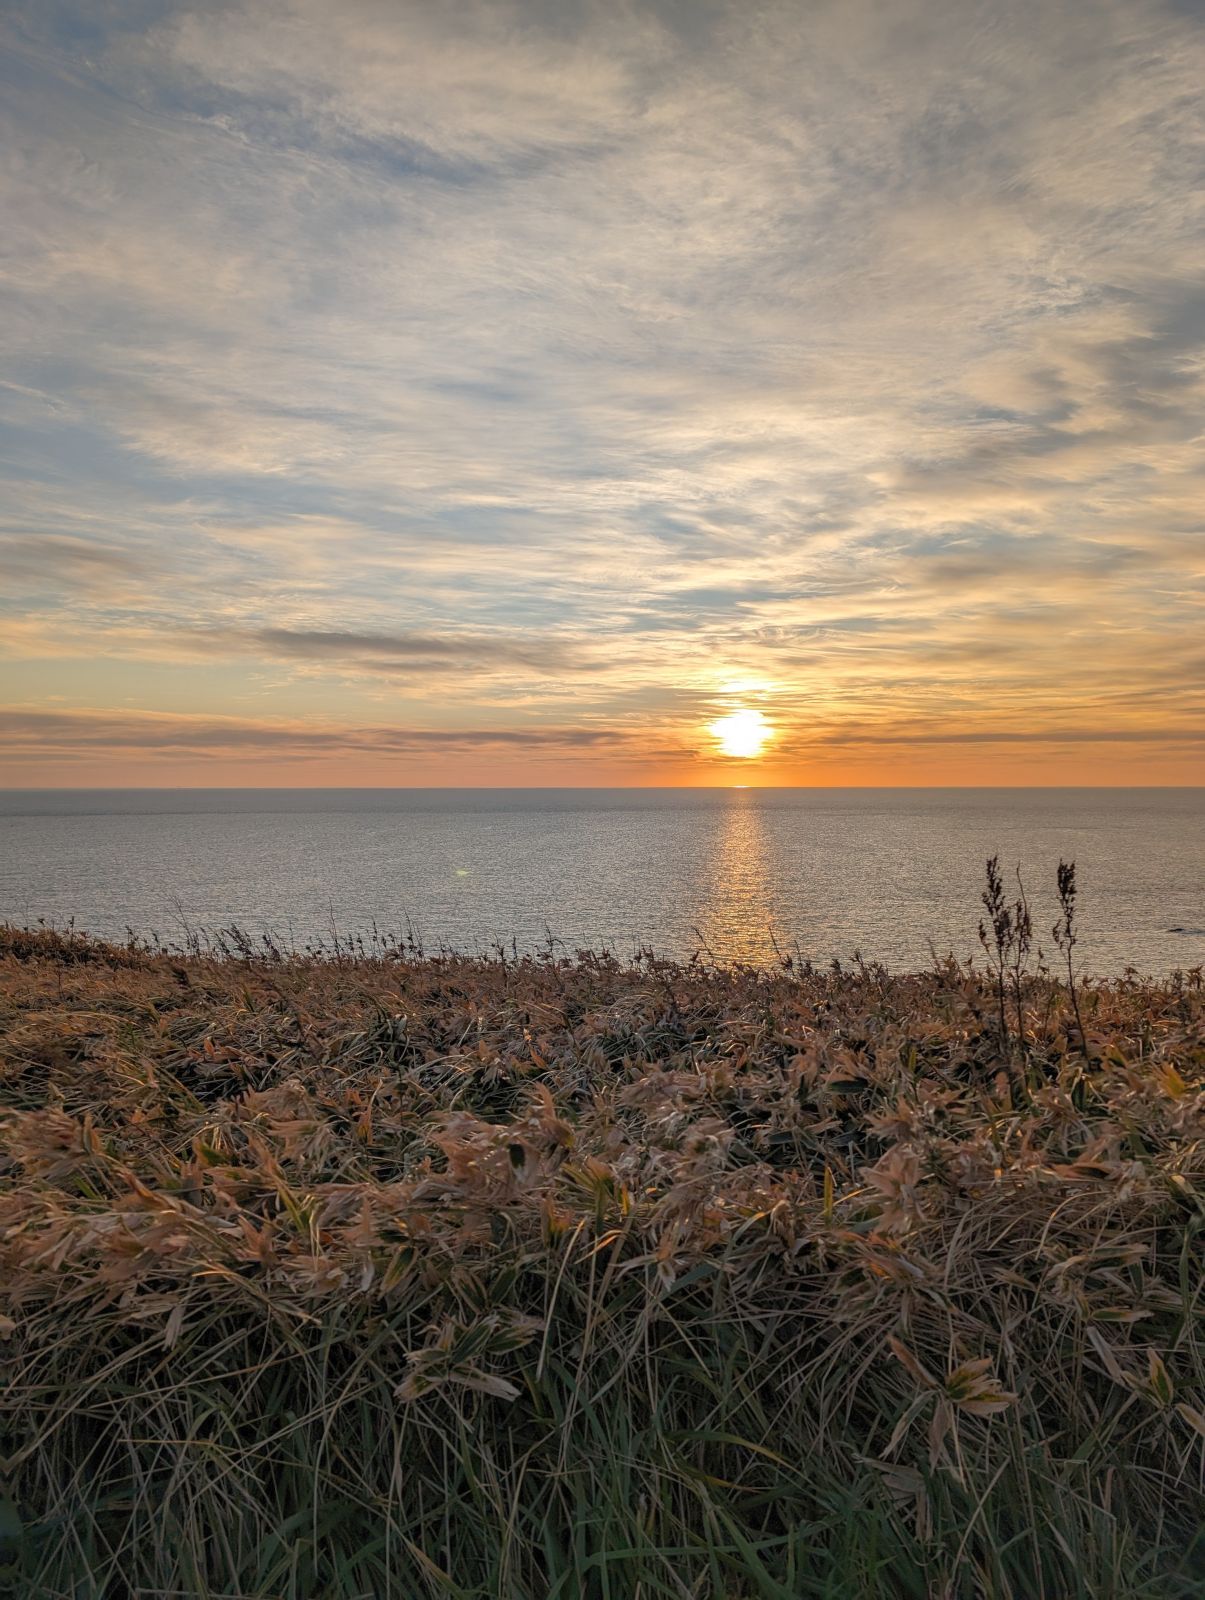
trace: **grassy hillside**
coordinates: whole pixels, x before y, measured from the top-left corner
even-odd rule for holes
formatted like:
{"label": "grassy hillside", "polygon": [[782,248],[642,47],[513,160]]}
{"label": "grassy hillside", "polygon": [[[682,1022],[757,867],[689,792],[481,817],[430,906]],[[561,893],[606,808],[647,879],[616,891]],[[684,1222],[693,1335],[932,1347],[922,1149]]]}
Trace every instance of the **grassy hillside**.
{"label": "grassy hillside", "polygon": [[1205,1053],[1200,975],[1086,986],[1076,998],[1047,975],[1008,989],[953,966],[902,979],[874,970],[754,972],[603,959],[475,960],[394,951],[379,958],[166,955],[10,930],[0,936],[0,1452],[6,1456],[0,1556],[20,1596],[504,1597],[508,1600],[832,1596],[1190,1596],[1204,1587],[1205,1339]]}

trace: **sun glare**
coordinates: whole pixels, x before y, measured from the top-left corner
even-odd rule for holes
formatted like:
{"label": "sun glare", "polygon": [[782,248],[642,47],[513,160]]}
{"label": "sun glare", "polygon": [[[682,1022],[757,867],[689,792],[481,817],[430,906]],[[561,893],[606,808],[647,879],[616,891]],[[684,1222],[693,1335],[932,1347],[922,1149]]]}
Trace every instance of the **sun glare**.
{"label": "sun glare", "polygon": [[760,755],[765,744],[770,736],[770,730],[765,718],[759,710],[739,709],[722,716],[709,725],[709,730],[718,740],[721,753],[727,756],[741,758],[752,758]]}

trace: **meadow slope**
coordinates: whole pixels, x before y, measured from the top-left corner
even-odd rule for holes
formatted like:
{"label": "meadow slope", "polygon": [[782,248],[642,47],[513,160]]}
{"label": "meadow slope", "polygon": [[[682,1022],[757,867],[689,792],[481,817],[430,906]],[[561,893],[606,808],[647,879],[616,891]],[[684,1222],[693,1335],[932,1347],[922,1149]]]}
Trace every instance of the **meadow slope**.
{"label": "meadow slope", "polygon": [[1205,1279],[1205,1010],[1200,973],[1089,984],[1080,991],[1081,1034],[1066,989],[1047,974],[1023,980],[1004,1017],[990,980],[951,963],[905,978],[872,969],[755,971],[604,958],[472,959],[406,949],[290,959],[246,942],[240,954],[166,954],[12,929],[0,932],[0,1553],[12,1591],[23,1596],[442,1597],[548,1600],[1189,1596],[1205,1588]]}

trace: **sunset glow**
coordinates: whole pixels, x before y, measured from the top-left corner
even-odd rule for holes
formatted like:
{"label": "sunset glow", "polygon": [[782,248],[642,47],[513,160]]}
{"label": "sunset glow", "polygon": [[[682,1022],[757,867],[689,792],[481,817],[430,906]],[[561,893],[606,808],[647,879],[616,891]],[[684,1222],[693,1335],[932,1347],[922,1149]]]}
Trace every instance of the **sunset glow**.
{"label": "sunset glow", "polygon": [[[1205,502],[1200,242],[1190,153],[1200,137],[1205,36],[1191,5],[1142,0],[1031,8],[1009,25],[991,0],[892,0],[889,23],[863,2],[699,5],[345,0],[159,0],[130,7],[12,0],[0,20],[5,77],[5,368],[0,388],[0,761],[8,784],[722,785],[730,758],[758,758],[761,784],[1189,783],[1202,781],[1200,505]],[[706,734],[718,705],[772,710],[773,738]]]}

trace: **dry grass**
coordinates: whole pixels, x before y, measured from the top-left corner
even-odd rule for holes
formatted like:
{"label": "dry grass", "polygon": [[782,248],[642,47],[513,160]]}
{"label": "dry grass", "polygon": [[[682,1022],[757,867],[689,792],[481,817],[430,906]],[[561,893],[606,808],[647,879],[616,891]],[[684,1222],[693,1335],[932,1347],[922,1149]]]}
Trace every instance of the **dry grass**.
{"label": "dry grass", "polygon": [[600,959],[475,960],[395,950],[376,959],[174,956],[10,930],[0,935],[0,1343],[10,1579],[21,1596],[529,1597],[540,1600],[835,1596],[1186,1596],[1202,1593],[1205,1438],[1203,1045],[1201,975],[1081,986],[1082,1036],[1065,985],[1026,977],[1006,1042],[998,1025],[1004,987],[951,964],[925,975],[729,970]]}

